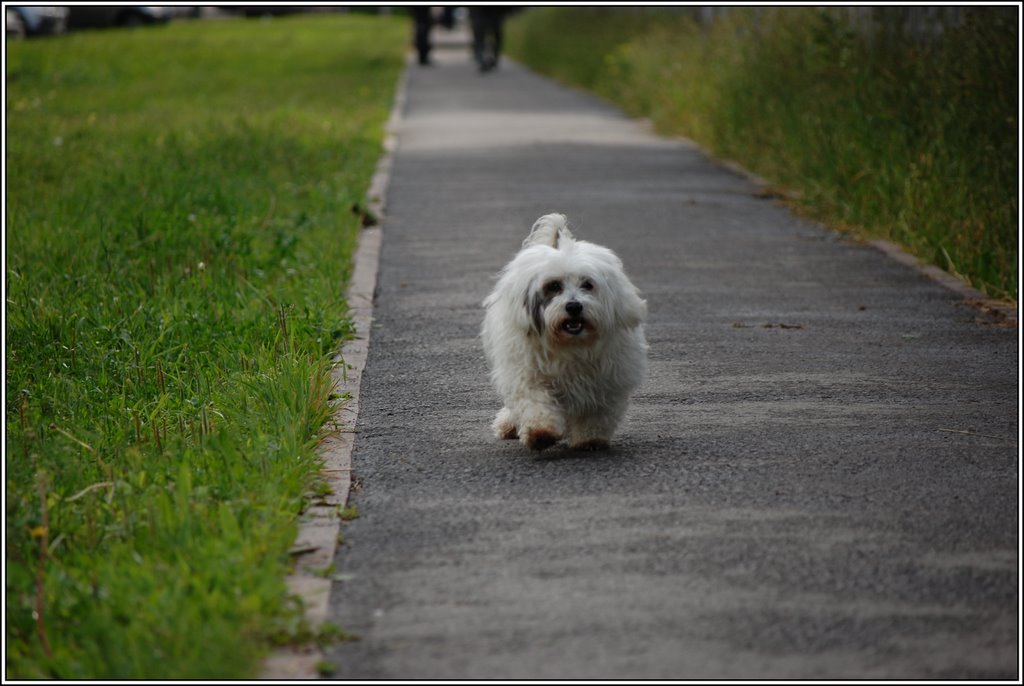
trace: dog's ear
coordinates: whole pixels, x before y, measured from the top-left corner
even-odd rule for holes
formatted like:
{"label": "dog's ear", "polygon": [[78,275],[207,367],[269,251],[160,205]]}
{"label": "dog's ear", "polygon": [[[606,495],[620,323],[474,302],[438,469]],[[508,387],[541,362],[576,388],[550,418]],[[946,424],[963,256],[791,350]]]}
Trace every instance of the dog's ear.
{"label": "dog's ear", "polygon": [[544,298],[542,293],[536,288],[531,288],[526,291],[524,299],[524,307],[527,314],[532,332],[542,336],[545,328],[544,311]]}
{"label": "dog's ear", "polygon": [[544,328],[543,313],[543,298],[534,286],[534,279],[520,269],[513,268],[513,263],[505,267],[499,275],[498,283],[492,292],[482,303],[486,309],[497,308],[500,320],[508,323],[512,328],[525,334],[542,333]]}
{"label": "dog's ear", "polygon": [[634,290],[627,295],[623,308],[620,313],[621,320],[625,328],[634,328],[643,323],[647,316],[647,305],[646,301],[642,299],[637,291]]}
{"label": "dog's ear", "polygon": [[529,235],[523,242],[523,248],[535,245],[544,245],[558,249],[560,242],[574,239],[573,235],[568,228],[565,215],[556,213],[541,216],[534,224]]}
{"label": "dog's ear", "polygon": [[635,328],[644,322],[647,316],[647,303],[641,296],[637,288],[622,271],[617,271],[616,276],[616,283],[615,288],[617,295],[617,300],[615,304],[615,317],[620,327],[628,329]]}

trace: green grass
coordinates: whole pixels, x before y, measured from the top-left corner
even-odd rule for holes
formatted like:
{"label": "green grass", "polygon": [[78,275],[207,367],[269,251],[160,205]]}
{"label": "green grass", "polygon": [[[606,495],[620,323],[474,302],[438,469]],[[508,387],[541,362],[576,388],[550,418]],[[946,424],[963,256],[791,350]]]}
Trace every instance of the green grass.
{"label": "green grass", "polygon": [[595,91],[636,116],[649,117],[663,133],[683,134],[699,142],[717,156],[733,159],[777,185],[797,192],[796,208],[835,227],[894,240],[921,257],[961,276],[995,297],[1017,300],[1018,158],[1018,92],[1016,11],[1012,8],[966,8],[967,22],[932,42],[911,41],[884,7],[882,25],[890,27],[870,41],[852,30],[842,12],[829,14],[812,8],[774,8],[761,13],[735,9],[704,29],[692,20],[690,11],[547,8],[523,13],[509,22],[508,52],[540,71]]}
{"label": "green grass", "polygon": [[20,42],[7,46],[6,387],[6,676],[10,678],[236,678],[257,675],[261,658],[274,642],[295,637],[300,619],[283,583],[305,493],[314,488],[319,462],[315,450],[333,401],[329,397],[330,356],[348,330],[343,294],[360,219],[351,208],[362,201],[381,150],[384,126],[403,59],[408,27],[401,17],[321,16],[265,21],[186,22],[135,31],[84,32],[57,39]]}

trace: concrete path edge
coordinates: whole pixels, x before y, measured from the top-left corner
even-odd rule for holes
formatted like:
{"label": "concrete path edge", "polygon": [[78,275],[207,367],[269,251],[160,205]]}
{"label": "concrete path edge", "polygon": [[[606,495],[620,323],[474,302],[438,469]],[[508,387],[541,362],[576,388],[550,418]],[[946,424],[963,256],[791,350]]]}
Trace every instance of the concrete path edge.
{"label": "concrete path edge", "polygon": [[[304,621],[314,634],[329,620],[329,596],[332,583],[330,571],[336,552],[340,531],[340,510],[346,506],[351,485],[351,459],[355,441],[355,428],[359,410],[359,393],[362,374],[367,360],[382,233],[380,225],[384,217],[387,192],[399,125],[405,104],[409,56],[397,85],[383,143],[383,153],[377,165],[366,196],[367,206],[377,224],[361,231],[353,261],[353,271],[346,291],[353,336],[344,342],[335,357],[332,371],[333,393],[346,400],[336,407],[327,425],[331,430],[318,449],[323,462],[320,473],[329,488],[328,494],[311,502],[303,514],[296,540],[290,551],[295,562],[293,571],[286,579],[289,594],[300,599]],[[306,645],[286,646],[273,651],[264,662],[261,679],[316,679],[323,652],[313,643]]]}

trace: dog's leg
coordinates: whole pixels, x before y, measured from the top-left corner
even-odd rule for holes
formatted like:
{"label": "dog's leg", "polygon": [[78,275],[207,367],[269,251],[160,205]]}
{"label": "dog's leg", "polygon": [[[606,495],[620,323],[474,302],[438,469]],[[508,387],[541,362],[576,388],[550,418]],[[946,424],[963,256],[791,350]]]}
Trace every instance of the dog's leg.
{"label": "dog's leg", "polygon": [[535,391],[530,398],[521,400],[517,407],[516,415],[521,419],[518,424],[519,432],[519,439],[523,445],[532,450],[544,450],[561,440],[565,433],[565,422],[557,405],[545,395]]}
{"label": "dog's leg", "polygon": [[572,417],[568,419],[568,441],[570,449],[577,450],[604,450],[608,448],[610,440],[625,411],[625,404],[591,415]]}
{"label": "dog's leg", "polygon": [[497,438],[504,440],[514,439],[518,438],[518,431],[511,412],[507,407],[503,407],[497,414],[492,424],[492,428]]}

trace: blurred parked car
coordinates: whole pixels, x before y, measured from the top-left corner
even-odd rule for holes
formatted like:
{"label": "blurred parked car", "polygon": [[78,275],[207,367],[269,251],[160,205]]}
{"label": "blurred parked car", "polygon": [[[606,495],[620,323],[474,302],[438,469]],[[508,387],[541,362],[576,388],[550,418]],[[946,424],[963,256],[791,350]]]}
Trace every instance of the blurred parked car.
{"label": "blurred parked car", "polygon": [[45,6],[5,6],[6,20],[6,36],[12,38],[21,38],[29,36],[55,35],[67,32],[69,11],[67,7]]}
{"label": "blurred parked car", "polygon": [[196,8],[179,6],[139,6],[121,5],[115,6],[71,5],[67,23],[70,29],[116,27],[131,27],[165,23],[174,17],[192,16]]}

